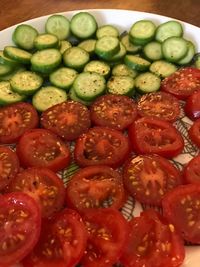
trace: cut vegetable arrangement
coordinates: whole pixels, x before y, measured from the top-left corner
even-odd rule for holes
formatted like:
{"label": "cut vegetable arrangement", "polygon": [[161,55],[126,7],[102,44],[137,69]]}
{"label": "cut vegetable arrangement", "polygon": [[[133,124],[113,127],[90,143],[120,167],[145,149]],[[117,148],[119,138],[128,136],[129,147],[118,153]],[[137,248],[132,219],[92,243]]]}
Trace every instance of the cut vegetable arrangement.
{"label": "cut vegetable arrangement", "polygon": [[[14,44],[8,44],[0,53],[0,167],[1,171],[0,182],[1,201],[0,208],[0,267],[8,267],[19,262],[23,267],[74,267],[78,265],[85,267],[111,267],[116,264],[120,264],[124,267],[146,266],[151,267],[178,267],[183,263],[185,255],[184,241],[199,245],[200,173],[198,155],[183,167],[177,159],[191,148],[197,155],[200,142],[200,129],[198,97],[200,90],[200,79],[199,58],[194,43],[184,36],[184,29],[181,23],[173,20],[157,25],[151,20],[144,19],[133,22],[130,28],[122,32],[113,24],[100,25],[92,14],[84,11],[75,14],[71,19],[59,14],[50,16],[45,23],[45,32],[41,32],[27,24],[17,25],[12,36]],[[134,209],[135,201],[139,201],[145,211],[135,217],[132,211],[127,213],[127,205]],[[181,131],[185,120],[187,124],[187,132]],[[190,127],[191,122],[185,115],[196,122]],[[26,234],[30,232],[34,232],[29,239]],[[160,211],[151,210],[150,206]]]}

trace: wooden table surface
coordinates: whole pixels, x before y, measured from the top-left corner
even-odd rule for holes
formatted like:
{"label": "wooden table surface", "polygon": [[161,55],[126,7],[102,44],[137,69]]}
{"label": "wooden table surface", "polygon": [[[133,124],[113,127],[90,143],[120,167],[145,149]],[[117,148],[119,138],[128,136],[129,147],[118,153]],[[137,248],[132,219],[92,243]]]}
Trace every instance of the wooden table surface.
{"label": "wooden table surface", "polygon": [[148,12],[155,13],[168,16],[185,21],[200,27],[200,0],[133,0],[66,0],[0,0],[0,30],[4,29],[8,27],[17,23],[22,22],[29,19],[38,17],[43,15],[47,15],[53,13],[58,13],[64,11],[94,8],[125,9]]}

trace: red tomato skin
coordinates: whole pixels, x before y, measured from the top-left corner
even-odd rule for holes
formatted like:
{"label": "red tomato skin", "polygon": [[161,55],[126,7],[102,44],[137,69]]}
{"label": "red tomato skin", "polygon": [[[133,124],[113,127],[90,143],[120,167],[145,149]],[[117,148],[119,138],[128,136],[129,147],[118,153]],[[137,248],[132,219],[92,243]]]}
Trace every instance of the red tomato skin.
{"label": "red tomato skin", "polygon": [[[172,158],[180,154],[182,151],[184,147],[184,141],[181,135],[175,127],[170,123],[166,121],[159,119],[151,118],[143,117],[145,118],[141,118],[136,121],[129,127],[128,134],[132,147],[133,151],[137,153],[138,154],[157,154],[166,158]],[[174,140],[174,144],[166,144],[165,147],[160,147],[153,145],[149,145],[148,141],[145,141],[145,138],[152,134],[152,137],[153,139],[155,136],[155,134],[153,134],[152,133],[152,129],[148,129],[148,125],[149,124],[154,129],[159,128],[164,129],[164,136],[168,136]],[[160,132],[162,133],[162,131],[158,131],[156,133],[156,137],[156,138],[160,138]]]}
{"label": "red tomato skin", "polygon": [[[9,186],[8,191],[11,192],[23,192],[33,197],[38,204],[41,210],[43,218],[51,216],[62,208],[64,204],[65,194],[65,189],[63,181],[58,175],[49,169],[41,167],[41,168],[32,167],[21,171],[14,177]],[[53,202],[53,204],[48,205],[49,202]]]}
{"label": "red tomato skin", "polygon": [[192,159],[184,166],[183,173],[183,178],[185,183],[188,184],[192,183],[191,184],[195,183],[200,184],[200,154]]}
{"label": "red tomato skin", "polygon": [[[51,170],[56,172],[68,166],[70,162],[70,151],[68,145],[59,137],[50,131],[45,129],[32,129],[34,130],[27,131],[20,139],[16,147],[16,152],[20,160],[21,165],[25,168],[30,167],[45,167],[50,169]],[[43,145],[47,145],[48,135],[50,142],[49,140],[48,147],[50,148],[54,146],[56,146],[61,154],[54,159],[50,161],[46,161],[42,160],[42,161],[38,160],[38,156],[33,157],[35,156],[30,151],[31,147],[33,148],[35,145],[35,140],[39,143],[40,147],[40,149]],[[34,150],[38,150],[36,149],[34,148]],[[42,141],[42,146],[41,144]]]}
{"label": "red tomato skin", "polygon": [[181,100],[185,100],[186,99],[194,92],[199,90],[200,88],[200,70],[196,68],[192,67],[184,67],[186,68],[182,68],[163,80],[161,83],[161,86],[160,90],[163,91],[170,93],[176,97]]}
{"label": "red tomato skin", "polygon": [[[0,267],[10,267],[10,266],[19,262],[26,256],[29,254],[38,241],[40,235],[41,227],[41,213],[39,208],[35,200],[26,194],[22,193],[14,192],[15,193],[10,193],[3,195],[0,196],[0,200],[1,206],[0,205],[1,215],[3,209],[8,209],[11,207],[15,208],[16,207],[22,207],[22,209],[28,211],[26,210],[31,211],[31,221],[27,222],[26,223],[25,227],[27,230],[26,234],[29,236],[26,236],[27,240],[20,247],[12,252],[8,255],[5,254],[5,251],[0,257]],[[12,226],[8,229],[9,232],[10,230]],[[2,234],[1,233],[1,238],[3,238]]]}
{"label": "red tomato skin", "polygon": [[195,120],[199,118],[200,118],[200,100],[199,102],[200,96],[200,91],[195,91],[192,95],[187,98],[186,103],[184,109],[186,114],[191,120]]}
{"label": "red tomato skin", "polygon": [[194,122],[190,128],[188,132],[190,138],[195,145],[200,148],[200,119],[198,119],[195,121]]}
{"label": "red tomato skin", "polygon": [[[3,144],[9,144],[16,143],[19,139],[25,132],[25,131],[36,128],[39,124],[39,118],[38,114],[36,110],[30,103],[25,102],[21,102],[13,104],[3,107],[0,108],[0,116],[2,123],[4,120],[3,121],[4,117],[6,119],[9,114],[11,113],[14,115],[10,116],[9,120],[5,121],[7,125],[9,121],[10,120],[12,124],[12,119],[14,119],[14,125],[15,128],[11,130],[11,128],[9,125],[6,126],[10,128],[5,129],[6,131],[5,135],[1,134],[0,135],[0,143]],[[25,115],[24,121],[19,122],[25,125],[25,127],[21,129],[19,124],[19,127],[16,127],[17,121],[19,119],[21,119],[21,115],[20,115],[23,111],[27,111],[29,115]],[[7,134],[11,131],[11,134]]]}
{"label": "red tomato skin", "polygon": [[[15,176],[19,171],[20,167],[19,162],[19,160],[16,153],[8,147],[6,146],[1,146],[0,149],[0,161],[2,168],[0,176],[0,191],[4,190],[10,183]],[[4,164],[10,164],[9,170],[11,170],[8,172],[10,173],[5,176],[3,175],[5,170],[5,169],[9,168],[3,165],[5,161],[8,162]]]}

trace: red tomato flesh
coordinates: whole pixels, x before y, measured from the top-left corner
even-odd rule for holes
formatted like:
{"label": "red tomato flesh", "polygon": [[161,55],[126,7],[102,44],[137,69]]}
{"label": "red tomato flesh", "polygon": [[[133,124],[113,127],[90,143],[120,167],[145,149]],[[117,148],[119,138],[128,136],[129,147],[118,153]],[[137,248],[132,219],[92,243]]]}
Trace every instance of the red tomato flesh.
{"label": "red tomato flesh", "polygon": [[200,91],[195,91],[191,96],[187,98],[185,106],[185,112],[188,117],[192,120],[196,120],[196,119],[200,118]]}
{"label": "red tomato flesh", "polygon": [[184,165],[183,175],[185,183],[195,183],[200,184],[200,155],[199,155],[195,157],[187,163],[185,167]]}
{"label": "red tomato flesh", "polygon": [[193,143],[199,147],[200,149],[200,119],[199,119],[195,121],[191,127],[188,132],[189,136]]}

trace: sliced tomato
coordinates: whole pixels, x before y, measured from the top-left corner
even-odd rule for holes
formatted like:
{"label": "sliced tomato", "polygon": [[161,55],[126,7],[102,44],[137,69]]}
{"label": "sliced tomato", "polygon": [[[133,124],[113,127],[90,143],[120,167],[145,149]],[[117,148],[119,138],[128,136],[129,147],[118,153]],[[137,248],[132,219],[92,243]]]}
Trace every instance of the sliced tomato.
{"label": "sliced tomato", "polygon": [[172,94],[178,98],[179,99],[185,99],[191,95],[194,91],[198,91],[200,88],[200,70],[196,68],[190,67],[186,67],[177,71],[168,77],[164,79],[161,83],[161,90]]}
{"label": "sliced tomato", "polygon": [[170,123],[166,121],[160,119],[144,117],[139,119],[129,127],[129,137],[134,151],[139,154],[157,154],[164,157],[169,158],[175,157],[180,154],[184,147],[184,141],[181,135],[175,127]]}
{"label": "sliced tomato", "polygon": [[70,151],[68,145],[59,137],[55,134],[47,130],[43,129],[34,129],[25,133],[20,139],[17,145],[16,151],[21,163],[22,167],[45,167],[50,169],[53,171],[57,171],[62,169],[68,166],[70,161]]}
{"label": "sliced tomato", "polygon": [[41,125],[45,128],[55,133],[66,140],[70,141],[73,140],[77,139],[81,134],[85,132],[89,129],[91,124],[90,117],[90,113],[87,107],[82,104],[78,102],[72,101],[66,101],[53,106],[42,113],[41,118]]}
{"label": "sliced tomato", "polygon": [[200,91],[195,91],[191,96],[187,98],[185,106],[185,112],[188,117],[193,120],[195,120],[199,118],[200,118],[200,100],[199,102],[200,96]]}
{"label": "sliced tomato", "polygon": [[172,95],[164,92],[158,92],[154,93],[151,93],[143,95],[138,101],[138,103],[137,107],[139,115],[143,117],[153,117],[162,119],[170,122],[174,122],[179,117],[180,113],[180,105],[178,99]]}
{"label": "sliced tomato", "polygon": [[66,192],[66,201],[67,205],[75,209],[82,211],[89,208],[95,208],[110,207],[118,209],[122,207],[126,199],[121,176],[118,171],[106,166],[91,166],[79,170],[71,179],[67,185]]}
{"label": "sliced tomato", "polygon": [[161,201],[166,193],[182,183],[180,172],[175,168],[171,162],[164,158],[157,155],[142,155],[131,159],[126,165],[124,169],[124,173],[123,177],[124,185],[127,191],[136,199],[142,203],[156,205],[161,205]]}
{"label": "sliced tomato", "polygon": [[47,219],[43,221],[42,226],[42,230],[41,235],[39,241],[34,249],[23,261],[23,266],[26,267],[71,267],[76,266],[79,262],[85,250],[87,241],[87,232],[84,224],[79,214],[72,210],[68,209],[64,209],[64,210],[51,219]]}
{"label": "sliced tomato", "polygon": [[132,219],[129,223],[129,231],[130,233],[125,246],[124,252],[121,258],[122,266],[131,267],[153,267],[176,267],[180,266],[183,262],[185,255],[185,251],[183,241],[180,237],[174,230],[173,225],[167,223],[163,217],[153,210],[147,210],[141,213],[140,217],[136,217]]}
{"label": "sliced tomato", "polygon": [[123,130],[127,128],[135,119],[137,115],[137,109],[134,100],[126,96],[120,95],[115,95],[109,94],[97,98],[97,100],[93,102],[93,103],[90,109],[91,113],[91,119],[94,124],[95,125],[100,126],[104,126],[112,128],[118,130]]}
{"label": "sliced tomato", "polygon": [[183,174],[184,180],[187,183],[196,183],[200,184],[200,155],[198,155],[188,162],[189,163],[185,165],[187,166],[184,166]]}
{"label": "sliced tomato", "polygon": [[191,127],[188,132],[189,136],[193,143],[197,145],[200,149],[200,119],[199,119],[195,121],[194,121],[193,125]]}
{"label": "sliced tomato", "polygon": [[93,127],[89,131],[78,138],[75,145],[74,156],[77,163],[82,167],[94,165],[105,165],[113,167],[117,167],[121,165],[125,160],[129,154],[130,148],[128,138],[119,131],[105,127]]}
{"label": "sliced tomato", "polygon": [[8,185],[18,172],[19,170],[19,161],[17,156],[16,153],[9,148],[5,146],[0,146],[0,190],[3,190]]}
{"label": "sliced tomato", "polygon": [[0,267],[6,267],[15,264],[23,259],[30,252],[37,242],[39,238],[41,225],[41,215],[40,210],[37,204],[34,199],[24,193],[20,193],[16,192],[16,193],[5,194],[0,196]]}
{"label": "sliced tomato", "polygon": [[196,184],[188,184],[186,185],[178,186],[167,194],[163,199],[163,209],[164,215],[176,228],[185,240],[196,244],[200,244],[200,211],[199,213],[200,207],[200,185]]}
{"label": "sliced tomato", "polygon": [[50,170],[46,168],[31,168],[23,170],[16,175],[13,179],[9,187],[9,192],[15,192],[20,191],[28,194],[35,199],[38,203],[41,209],[42,213],[42,217],[46,217],[50,216],[55,212],[61,209],[64,203],[65,193],[64,183],[55,173]]}
{"label": "sliced tomato", "polygon": [[15,143],[25,131],[38,127],[39,119],[37,112],[34,107],[30,104],[26,102],[19,102],[21,103],[16,103],[8,106],[2,107],[0,109],[0,143],[4,144],[9,143]]}
{"label": "sliced tomato", "polygon": [[128,223],[119,211],[115,209],[107,208],[109,209],[91,209],[86,212],[83,217],[88,231],[88,241],[86,250],[81,262],[83,266],[92,267],[110,267],[119,260],[122,254],[126,241],[128,234]]}

